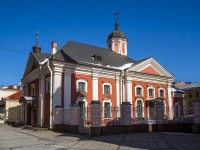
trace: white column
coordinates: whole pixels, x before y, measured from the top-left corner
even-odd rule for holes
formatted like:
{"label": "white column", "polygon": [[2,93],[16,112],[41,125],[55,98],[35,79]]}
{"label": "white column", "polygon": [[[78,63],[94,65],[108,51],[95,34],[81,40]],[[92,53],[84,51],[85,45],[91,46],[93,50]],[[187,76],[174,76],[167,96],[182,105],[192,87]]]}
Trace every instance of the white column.
{"label": "white column", "polygon": [[173,117],[173,108],[172,110],[173,105],[171,93],[171,83],[168,83],[168,98],[169,112],[169,119],[172,119]]}
{"label": "white column", "polygon": [[98,77],[94,76],[92,78],[92,96],[93,94],[92,99],[93,101],[98,100]]}
{"label": "white column", "polygon": [[120,107],[121,103],[120,98],[120,83],[119,85],[120,81],[119,83],[119,78],[117,78],[115,79],[116,83],[116,98],[117,110],[118,108],[117,113],[117,117],[120,117]]}
{"label": "white column", "polygon": [[71,72],[69,72],[65,71],[64,78],[64,124],[70,124],[70,114],[71,98]]}
{"label": "white column", "polygon": [[55,108],[55,106],[61,106],[61,87],[62,83],[61,85],[62,79],[62,70],[60,69],[55,69],[53,72],[53,108]]}
{"label": "white column", "polygon": [[131,79],[127,78],[126,79],[125,83],[126,81],[125,86],[126,86],[125,91],[126,97],[125,95],[126,99],[126,102],[130,102],[131,105],[132,103],[132,84]]}
{"label": "white column", "polygon": [[120,102],[120,91],[119,78],[116,78],[116,103],[118,107],[119,107],[121,103]]}
{"label": "white column", "polygon": [[39,96],[39,109],[38,113],[39,111],[38,116],[38,125],[41,127],[43,127],[44,117],[44,98],[45,90],[44,92],[45,86],[45,76],[43,75],[41,75],[39,82],[40,82],[39,85],[39,93],[40,91]]}

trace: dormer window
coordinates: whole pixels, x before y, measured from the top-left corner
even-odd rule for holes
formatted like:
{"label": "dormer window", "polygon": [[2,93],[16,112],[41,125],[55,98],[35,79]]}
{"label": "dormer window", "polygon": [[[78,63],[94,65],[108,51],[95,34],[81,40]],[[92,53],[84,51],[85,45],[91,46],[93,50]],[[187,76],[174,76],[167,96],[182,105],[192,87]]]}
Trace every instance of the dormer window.
{"label": "dormer window", "polygon": [[96,54],[91,57],[94,59],[100,61],[102,60],[102,56],[100,54]]}

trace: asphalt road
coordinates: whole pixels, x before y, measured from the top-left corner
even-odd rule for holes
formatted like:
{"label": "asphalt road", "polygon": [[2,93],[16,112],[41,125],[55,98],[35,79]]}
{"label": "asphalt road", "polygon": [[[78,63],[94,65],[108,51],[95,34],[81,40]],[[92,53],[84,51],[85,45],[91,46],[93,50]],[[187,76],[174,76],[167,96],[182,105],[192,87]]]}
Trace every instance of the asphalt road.
{"label": "asphalt road", "polygon": [[156,150],[154,149],[160,150],[158,149],[167,150],[171,149],[186,150],[190,149],[192,150],[196,149],[200,150],[200,134],[186,133],[137,133],[118,135],[95,137],[90,139],[85,137],[81,135],[76,135],[60,132],[56,132],[48,130],[46,131],[42,131],[34,129],[24,129],[21,127],[14,127],[4,124],[0,124],[0,150],[119,150],[142,149],[149,149]]}

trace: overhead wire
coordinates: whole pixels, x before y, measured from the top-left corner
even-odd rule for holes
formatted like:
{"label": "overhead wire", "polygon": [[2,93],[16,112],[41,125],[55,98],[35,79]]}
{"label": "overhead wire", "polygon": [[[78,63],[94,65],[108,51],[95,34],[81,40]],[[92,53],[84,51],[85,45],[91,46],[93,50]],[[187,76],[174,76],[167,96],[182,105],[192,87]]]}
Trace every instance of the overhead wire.
{"label": "overhead wire", "polygon": [[33,10],[38,13],[43,15],[51,19],[55,20],[55,21],[60,23],[64,25],[68,28],[72,30],[82,34],[90,38],[91,39],[92,39],[102,44],[102,42],[100,40],[89,34],[74,28],[75,27],[72,27],[63,22],[58,19],[48,15],[45,13],[41,11],[40,11],[37,9],[19,0],[17,0],[18,2],[27,7]]}

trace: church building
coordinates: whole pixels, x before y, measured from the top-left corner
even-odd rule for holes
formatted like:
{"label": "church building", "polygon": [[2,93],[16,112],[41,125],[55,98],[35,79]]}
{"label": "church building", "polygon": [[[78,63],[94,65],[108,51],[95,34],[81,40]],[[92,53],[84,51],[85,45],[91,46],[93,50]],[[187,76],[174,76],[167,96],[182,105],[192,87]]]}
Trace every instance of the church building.
{"label": "church building", "polygon": [[[24,95],[20,100],[22,104],[22,120],[24,123],[40,127],[48,127],[52,129],[54,122],[53,112],[55,108],[64,108],[64,124],[68,124],[70,122],[66,111],[70,106],[77,105],[81,108],[85,108],[89,106],[92,101],[99,101],[103,108],[120,108],[122,102],[129,102],[134,110],[131,114],[133,118],[141,117],[148,118],[152,117],[153,113],[150,108],[154,108],[155,101],[163,101],[166,112],[164,114],[170,118],[173,116],[167,110],[173,105],[171,93],[171,84],[173,83],[174,79],[173,75],[169,72],[157,61],[152,57],[145,58],[140,60],[135,60],[127,56],[128,52],[128,40],[125,34],[119,30],[118,18],[116,17],[115,30],[108,35],[107,42],[108,48],[103,48],[87,44],[74,41],[69,41],[60,48],[57,47],[57,42],[53,41],[51,53],[43,53],[37,39],[35,45],[30,53],[24,73],[23,77],[21,81],[23,85]],[[111,120],[117,117],[120,117],[120,114],[114,115],[111,113],[102,113],[102,119],[107,119]]]}

